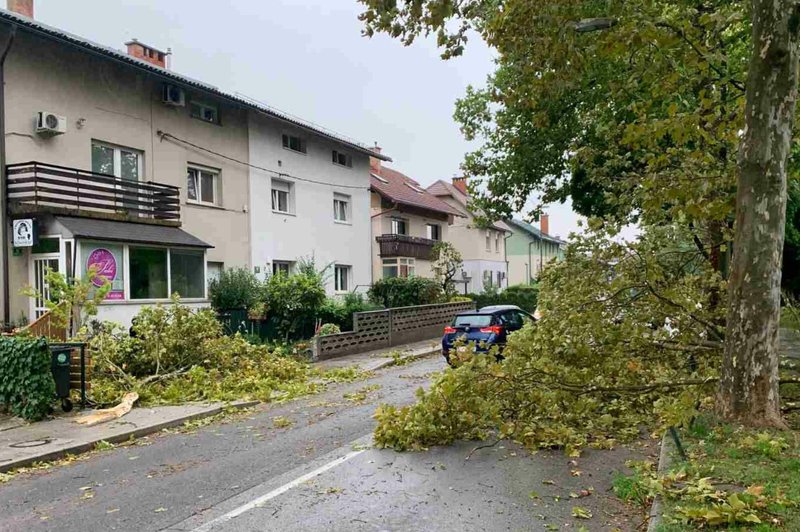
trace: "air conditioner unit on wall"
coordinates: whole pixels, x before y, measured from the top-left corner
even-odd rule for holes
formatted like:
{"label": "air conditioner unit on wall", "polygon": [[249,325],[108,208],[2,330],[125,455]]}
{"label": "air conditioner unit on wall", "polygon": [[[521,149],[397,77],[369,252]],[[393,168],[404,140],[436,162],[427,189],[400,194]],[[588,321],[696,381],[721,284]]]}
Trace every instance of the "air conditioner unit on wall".
{"label": "air conditioner unit on wall", "polygon": [[66,118],[47,111],[41,111],[37,113],[36,122],[36,133],[45,136],[51,136],[65,133],[67,125]]}
{"label": "air conditioner unit on wall", "polygon": [[163,91],[162,100],[164,104],[175,107],[185,107],[185,91],[179,86],[171,84],[164,84]]}

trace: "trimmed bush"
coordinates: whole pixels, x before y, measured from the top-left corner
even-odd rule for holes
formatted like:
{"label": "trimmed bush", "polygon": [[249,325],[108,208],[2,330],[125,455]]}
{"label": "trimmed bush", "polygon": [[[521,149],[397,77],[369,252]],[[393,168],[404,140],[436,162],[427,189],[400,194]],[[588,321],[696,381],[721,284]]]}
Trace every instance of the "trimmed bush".
{"label": "trimmed bush", "polygon": [[259,299],[261,291],[261,284],[255,275],[247,268],[235,268],[221,271],[218,279],[213,279],[209,285],[209,296],[213,308],[218,311],[234,309],[251,309]]}
{"label": "trimmed bush", "polygon": [[537,309],[538,293],[538,286],[534,285],[514,285],[501,292],[491,291],[487,291],[482,294],[469,294],[469,298],[475,301],[478,309],[486,306],[497,305],[515,305],[526,311],[532,313]]}
{"label": "trimmed bush", "polygon": [[435,280],[413,276],[408,278],[397,277],[382,279],[374,283],[368,293],[370,301],[388,308],[433,304],[444,301],[442,287]]}
{"label": "trimmed bush", "polygon": [[320,328],[318,332],[319,336],[323,336],[341,333],[341,330],[338,325],[331,323],[324,323]]}
{"label": "trimmed bush", "polygon": [[0,337],[0,403],[13,414],[31,421],[41,420],[49,411],[50,406],[55,397],[55,385],[51,372],[51,355],[45,338],[17,337]]}

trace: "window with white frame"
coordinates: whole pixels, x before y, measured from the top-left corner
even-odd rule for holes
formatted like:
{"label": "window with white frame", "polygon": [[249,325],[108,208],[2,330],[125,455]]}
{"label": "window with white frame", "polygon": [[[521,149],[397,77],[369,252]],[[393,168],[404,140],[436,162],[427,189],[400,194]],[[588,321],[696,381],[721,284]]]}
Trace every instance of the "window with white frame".
{"label": "window with white frame", "polygon": [[335,287],[335,291],[340,292],[345,292],[350,290],[350,284],[351,266],[343,265],[336,265],[334,271]]}
{"label": "window with white frame", "polygon": [[491,288],[493,285],[493,278],[492,271],[490,270],[485,270],[483,273],[483,282],[484,288]]}
{"label": "window with white frame", "polygon": [[336,150],[332,150],[332,162],[337,165],[342,166],[348,167],[352,167],[352,159],[351,155]]}
{"label": "window with white frame", "polygon": [[284,213],[291,214],[293,211],[293,184],[286,181],[276,179],[272,179],[271,185],[272,189],[272,210],[279,213]]}
{"label": "window with white frame", "polygon": [[286,134],[282,134],[282,146],[286,149],[301,153],[307,153],[306,140],[298,136]]}
{"label": "window with white frame", "polygon": [[293,262],[287,261],[276,260],[272,262],[272,275],[281,275],[288,276],[291,274]]}
{"label": "window with white frame", "polygon": [[206,277],[208,285],[215,280],[219,280],[221,274],[224,269],[224,262],[208,261],[206,264]]}
{"label": "window with white frame", "polygon": [[343,222],[345,223],[350,221],[350,207],[351,197],[346,195],[335,193],[333,201],[334,215],[334,220],[338,222]]}
{"label": "window with white frame", "polygon": [[220,205],[218,190],[219,190],[220,172],[216,170],[194,166],[190,166],[187,170],[187,200],[194,202],[215,205]]}
{"label": "window with white frame", "polygon": [[437,241],[441,240],[441,226],[438,224],[427,224],[427,238],[431,240]]}
{"label": "window with white frame", "polygon": [[95,173],[105,174],[126,180],[135,181],[141,180],[143,173],[143,152],[139,150],[105,143],[92,139],[91,148],[92,171]]}
{"label": "window with white frame", "polygon": [[491,251],[491,232],[487,230],[485,236],[485,247],[486,251]]}
{"label": "window with white frame", "polygon": [[212,104],[193,100],[190,103],[190,117],[198,119],[209,123],[220,124],[219,106]]}
{"label": "window with white frame", "polygon": [[495,252],[498,253],[500,252],[500,233],[495,233]]}
{"label": "window with white frame", "polygon": [[382,260],[382,266],[383,278],[398,277],[412,277],[415,273],[415,258],[388,258]]}
{"label": "window with white frame", "polygon": [[391,234],[398,235],[408,235],[408,225],[406,220],[401,218],[391,218]]}

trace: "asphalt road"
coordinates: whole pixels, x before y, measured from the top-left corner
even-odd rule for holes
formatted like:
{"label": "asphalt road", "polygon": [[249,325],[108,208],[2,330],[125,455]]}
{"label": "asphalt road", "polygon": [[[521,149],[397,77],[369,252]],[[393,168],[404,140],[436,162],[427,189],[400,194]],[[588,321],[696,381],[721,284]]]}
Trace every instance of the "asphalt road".
{"label": "asphalt road", "polygon": [[[627,458],[641,458],[652,451],[646,446],[591,452],[574,462],[558,451],[531,455],[505,442],[468,454],[477,444],[468,442],[423,453],[400,453],[369,448],[375,406],[381,402],[401,404],[413,401],[415,389],[428,383],[431,372],[443,370],[442,358],[430,357],[404,367],[387,368],[366,381],[330,386],[326,393],[282,405],[264,405],[242,418],[198,428],[190,433],[162,433],[142,440],[139,444],[103,451],[85,460],[18,477],[0,487],[0,531],[37,530],[79,531],[132,530],[232,531],[255,530],[550,530],[585,526],[591,530],[619,528],[632,530],[642,522],[641,512],[618,503],[608,492],[613,471],[623,469]],[[593,515],[588,520],[571,516],[576,505]]]}

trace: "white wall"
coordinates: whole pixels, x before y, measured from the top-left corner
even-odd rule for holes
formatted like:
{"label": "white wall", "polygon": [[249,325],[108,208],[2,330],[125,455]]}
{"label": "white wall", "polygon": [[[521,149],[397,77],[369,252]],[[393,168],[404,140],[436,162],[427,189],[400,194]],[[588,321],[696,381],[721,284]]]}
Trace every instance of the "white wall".
{"label": "white wall", "polygon": [[[507,272],[507,265],[505,261],[473,260],[465,260],[462,266],[462,270],[466,272],[471,279],[468,285],[468,291],[471,293],[481,293],[484,291],[483,277],[485,271],[491,271],[493,286],[497,288],[497,272]],[[507,275],[500,288],[506,288],[508,285]],[[463,284],[458,286],[463,290]]]}
{"label": "white wall", "polygon": [[[98,315],[92,318],[101,321],[107,321],[119,324],[126,328],[130,328],[132,318],[138,314],[144,307],[152,306],[152,303],[147,304],[123,302],[117,303],[112,303],[106,302],[98,307]],[[209,304],[204,302],[192,303],[183,302],[182,304],[193,309],[208,308]],[[162,305],[168,305],[171,303],[167,302]]]}
{"label": "white wall", "polygon": [[[360,285],[358,291],[363,291],[371,282],[370,246],[369,161],[367,155],[360,155],[325,139],[302,132],[289,124],[252,112],[249,118],[250,161],[252,165],[288,174],[281,178],[294,184],[294,215],[273,213],[271,202],[271,184],[275,174],[254,168],[250,169],[250,209],[252,233],[251,261],[262,277],[272,270],[272,260],[296,261],[313,255],[319,268],[333,263],[351,266],[350,289]],[[350,196],[350,219],[347,224],[334,221],[333,200],[335,192]],[[306,139],[307,153],[303,154],[283,148],[282,136],[286,132]],[[335,165],[332,161],[333,148],[352,155],[352,168]],[[335,292],[332,265],[328,277],[327,289],[329,293]],[[331,184],[320,184],[305,182],[292,176]]]}

